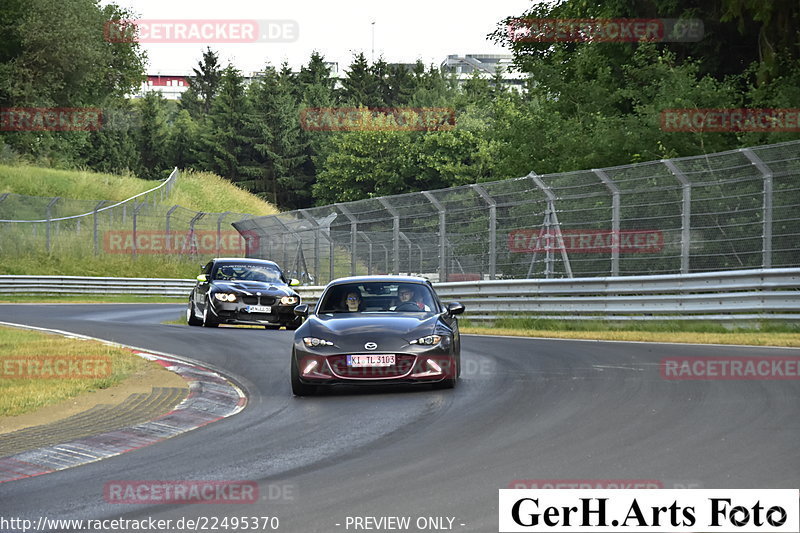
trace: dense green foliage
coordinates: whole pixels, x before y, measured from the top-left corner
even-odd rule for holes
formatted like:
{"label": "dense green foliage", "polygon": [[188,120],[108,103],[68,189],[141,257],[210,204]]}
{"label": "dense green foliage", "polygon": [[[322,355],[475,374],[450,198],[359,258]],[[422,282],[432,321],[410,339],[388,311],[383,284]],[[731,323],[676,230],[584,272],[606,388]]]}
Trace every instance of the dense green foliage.
{"label": "dense green foliage", "polygon": [[[764,132],[665,132],[660,125],[661,111],[670,108],[800,108],[800,5],[794,0],[606,0],[560,0],[534,4],[527,13],[509,13],[509,17],[570,18],[694,18],[704,21],[705,37],[697,42],[632,43],[592,42],[535,43],[509,40],[506,20],[490,38],[512,49],[516,69],[529,77],[523,92],[504,88],[500,74],[490,78],[474,76],[460,85],[436,67],[392,65],[381,59],[370,63],[362,53],[355,56],[338,86],[321,54],[315,52],[298,73],[268,65],[250,84],[234,66],[222,67],[215,52],[207,48],[195,69],[189,88],[177,105],[152,94],[130,102],[123,99],[140,83],[145,58],[135,43],[110,43],[103,39],[103,21],[126,16],[118,7],[85,0],[64,3],[53,0],[6,0],[0,18],[0,106],[103,106],[107,126],[98,132],[4,133],[0,145],[0,159],[18,158],[64,166],[83,166],[103,171],[126,170],[151,179],[163,177],[172,166],[212,171],[285,209],[514,177],[533,171],[542,174],[698,154],[798,138],[798,133]],[[304,110],[329,107],[444,107],[456,110],[456,128],[443,131],[308,131],[300,119]]]}

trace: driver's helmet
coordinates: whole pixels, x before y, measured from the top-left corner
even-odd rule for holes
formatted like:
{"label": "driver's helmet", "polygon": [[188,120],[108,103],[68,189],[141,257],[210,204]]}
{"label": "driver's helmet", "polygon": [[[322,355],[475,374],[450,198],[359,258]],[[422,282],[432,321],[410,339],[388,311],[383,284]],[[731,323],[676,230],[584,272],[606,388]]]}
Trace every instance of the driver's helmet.
{"label": "driver's helmet", "polygon": [[235,275],[235,269],[231,266],[220,266],[218,277],[221,279],[233,279]]}

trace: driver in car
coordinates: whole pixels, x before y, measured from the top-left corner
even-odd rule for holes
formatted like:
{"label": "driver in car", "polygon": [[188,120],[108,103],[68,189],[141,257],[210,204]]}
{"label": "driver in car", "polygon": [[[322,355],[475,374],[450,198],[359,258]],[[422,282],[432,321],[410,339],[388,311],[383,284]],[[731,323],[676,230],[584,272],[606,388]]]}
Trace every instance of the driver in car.
{"label": "driver in car", "polygon": [[233,280],[236,274],[232,266],[222,266],[218,271],[217,276],[216,274],[216,279],[221,280]]}
{"label": "driver in car", "polygon": [[[398,289],[398,293],[399,301],[397,305],[390,307],[390,310],[409,311],[416,310],[425,311],[431,311],[430,307],[420,300],[417,296],[414,287],[408,286],[400,286]],[[415,309],[411,306],[417,307]]]}

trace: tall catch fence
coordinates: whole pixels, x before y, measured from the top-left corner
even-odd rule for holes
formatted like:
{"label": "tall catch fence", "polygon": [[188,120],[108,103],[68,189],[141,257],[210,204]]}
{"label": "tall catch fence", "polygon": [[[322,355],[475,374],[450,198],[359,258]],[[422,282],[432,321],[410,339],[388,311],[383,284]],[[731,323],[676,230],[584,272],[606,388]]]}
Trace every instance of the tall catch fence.
{"label": "tall catch fence", "polygon": [[254,236],[249,256],[273,259],[299,276],[307,272],[316,284],[344,275],[393,273],[423,275],[435,281],[609,276],[665,274],[800,266],[800,140],[705,155],[565,173],[538,175],[533,172],[520,178],[336,204],[237,221],[232,225],[245,235]]}
{"label": "tall catch fence", "polygon": [[194,211],[168,202],[172,190],[179,177],[179,170],[175,168],[168,178],[149,190],[120,202],[37,197],[6,193],[0,195],[0,253],[21,256],[42,253],[73,258],[77,261],[89,255],[125,255],[134,259],[141,256],[177,256],[199,262],[209,257],[224,255],[241,256],[246,254],[249,243],[229,224],[253,215],[237,213],[207,213]]}

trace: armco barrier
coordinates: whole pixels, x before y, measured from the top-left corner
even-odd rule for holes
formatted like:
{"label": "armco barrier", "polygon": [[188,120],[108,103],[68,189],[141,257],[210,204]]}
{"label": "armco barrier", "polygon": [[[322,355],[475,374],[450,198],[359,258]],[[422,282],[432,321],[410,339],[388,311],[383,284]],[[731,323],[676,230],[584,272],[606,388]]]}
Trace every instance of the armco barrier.
{"label": "armco barrier", "polygon": [[[491,319],[504,315],[548,317],[565,319],[584,318],[601,318],[649,320],[658,318],[736,320],[766,319],[800,320],[800,268],[785,269],[763,269],[691,274],[592,278],[470,281],[434,284],[443,302],[458,300],[467,306],[467,316],[472,320]],[[0,294],[18,293],[63,294],[123,294],[153,296],[187,296],[195,282],[189,279],[118,278],[43,276],[0,276]],[[320,297],[321,286],[302,286],[299,291],[304,302],[312,304]]]}

